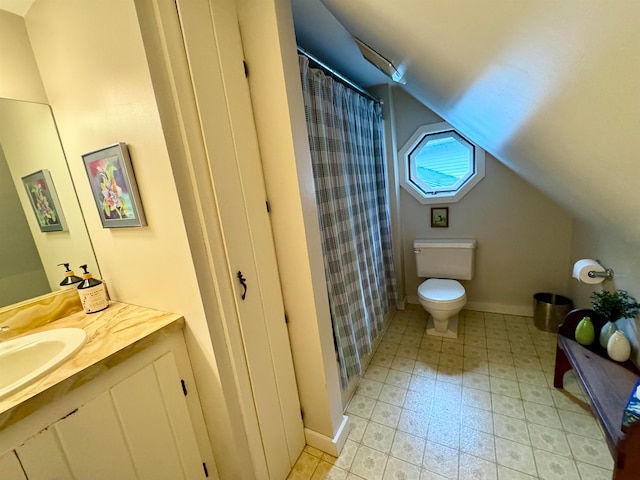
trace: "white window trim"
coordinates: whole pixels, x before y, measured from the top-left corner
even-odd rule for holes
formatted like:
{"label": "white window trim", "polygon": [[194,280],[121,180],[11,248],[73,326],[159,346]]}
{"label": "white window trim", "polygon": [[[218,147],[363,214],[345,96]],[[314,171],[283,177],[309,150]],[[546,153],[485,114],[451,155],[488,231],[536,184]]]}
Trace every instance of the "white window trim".
{"label": "white window trim", "polygon": [[[446,122],[441,122],[434,124],[420,126],[399,151],[398,159],[399,167],[399,176],[400,186],[404,189],[423,205],[431,204],[456,203],[467,194],[485,175],[485,151],[476,144],[471,141]],[[426,194],[410,181],[409,159],[409,155],[417,146],[425,135],[443,132],[454,130],[461,137],[474,146],[474,151],[475,173],[461,188],[454,192],[437,192],[433,194]]]}

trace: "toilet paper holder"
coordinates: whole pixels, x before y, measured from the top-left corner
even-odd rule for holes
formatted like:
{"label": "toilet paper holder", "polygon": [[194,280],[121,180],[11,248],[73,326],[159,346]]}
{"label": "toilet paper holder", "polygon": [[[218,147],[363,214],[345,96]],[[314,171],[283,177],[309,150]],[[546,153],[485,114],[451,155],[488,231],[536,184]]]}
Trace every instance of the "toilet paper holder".
{"label": "toilet paper holder", "polygon": [[595,261],[606,270],[604,272],[594,271],[593,270],[588,272],[588,276],[591,278],[603,278],[607,280],[612,280],[614,275],[614,271],[610,268],[606,268],[600,261],[596,259]]}

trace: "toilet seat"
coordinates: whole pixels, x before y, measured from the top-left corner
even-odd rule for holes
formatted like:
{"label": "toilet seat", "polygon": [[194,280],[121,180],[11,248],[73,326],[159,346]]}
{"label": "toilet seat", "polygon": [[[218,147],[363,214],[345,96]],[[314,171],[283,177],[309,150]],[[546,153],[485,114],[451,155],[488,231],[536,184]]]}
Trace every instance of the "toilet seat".
{"label": "toilet seat", "polygon": [[419,286],[418,291],[418,295],[422,300],[430,302],[436,302],[440,304],[454,303],[458,302],[465,297],[465,289],[458,281],[449,279],[428,279]]}

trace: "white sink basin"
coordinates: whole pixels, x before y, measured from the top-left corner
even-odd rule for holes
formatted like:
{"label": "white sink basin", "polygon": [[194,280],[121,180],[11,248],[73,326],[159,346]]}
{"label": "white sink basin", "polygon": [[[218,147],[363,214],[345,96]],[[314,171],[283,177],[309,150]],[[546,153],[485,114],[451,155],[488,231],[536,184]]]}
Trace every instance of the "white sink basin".
{"label": "white sink basin", "polygon": [[61,328],[40,332],[0,342],[0,398],[19,389],[50,371],[68,358],[82,347],[86,341],[87,336],[84,330],[77,328]]}

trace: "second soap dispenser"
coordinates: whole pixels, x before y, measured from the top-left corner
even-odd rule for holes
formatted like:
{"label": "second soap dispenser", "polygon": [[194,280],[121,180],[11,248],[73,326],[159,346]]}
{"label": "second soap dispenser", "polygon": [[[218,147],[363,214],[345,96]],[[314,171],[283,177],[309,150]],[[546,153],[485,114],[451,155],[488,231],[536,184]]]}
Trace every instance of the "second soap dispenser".
{"label": "second soap dispenser", "polygon": [[63,288],[67,288],[72,286],[83,280],[80,277],[75,275],[73,271],[69,267],[69,263],[65,263],[61,264],[58,264],[58,266],[65,266],[65,278],[61,281],[59,285]]}
{"label": "second soap dispenser", "polygon": [[92,277],[92,274],[88,272],[87,265],[83,265],[79,267],[83,270],[82,280],[78,286],[78,291],[85,313],[94,313],[106,309],[108,306],[108,299],[105,286],[103,282]]}

